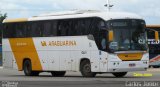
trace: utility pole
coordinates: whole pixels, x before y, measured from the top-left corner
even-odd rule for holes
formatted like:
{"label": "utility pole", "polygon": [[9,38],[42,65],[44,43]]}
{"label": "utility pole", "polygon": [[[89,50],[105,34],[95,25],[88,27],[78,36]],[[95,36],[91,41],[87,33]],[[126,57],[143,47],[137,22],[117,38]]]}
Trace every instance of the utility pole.
{"label": "utility pole", "polygon": [[110,10],[114,5],[112,5],[110,4],[110,0],[107,0],[107,4],[103,5],[108,8],[107,9],[109,12]]}

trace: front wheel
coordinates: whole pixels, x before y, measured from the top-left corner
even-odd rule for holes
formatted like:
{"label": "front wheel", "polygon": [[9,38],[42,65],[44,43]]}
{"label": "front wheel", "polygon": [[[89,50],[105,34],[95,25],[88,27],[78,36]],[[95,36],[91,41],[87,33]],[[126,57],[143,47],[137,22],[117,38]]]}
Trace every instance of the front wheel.
{"label": "front wheel", "polygon": [[91,66],[89,61],[87,60],[85,60],[81,62],[80,69],[82,76],[87,77],[95,77],[96,75],[96,73],[92,72],[91,71]]}
{"label": "front wheel", "polygon": [[160,66],[153,66],[153,68],[160,68]]}
{"label": "front wheel", "polygon": [[111,73],[116,77],[123,77],[128,73],[126,72],[117,72],[115,73]]}

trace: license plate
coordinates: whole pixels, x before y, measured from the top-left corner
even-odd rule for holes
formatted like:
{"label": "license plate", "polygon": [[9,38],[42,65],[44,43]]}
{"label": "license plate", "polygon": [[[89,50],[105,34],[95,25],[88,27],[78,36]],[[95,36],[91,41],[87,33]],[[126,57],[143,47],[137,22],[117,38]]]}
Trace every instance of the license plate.
{"label": "license plate", "polygon": [[137,65],[135,63],[131,63],[130,65],[129,63],[129,67],[135,67]]}

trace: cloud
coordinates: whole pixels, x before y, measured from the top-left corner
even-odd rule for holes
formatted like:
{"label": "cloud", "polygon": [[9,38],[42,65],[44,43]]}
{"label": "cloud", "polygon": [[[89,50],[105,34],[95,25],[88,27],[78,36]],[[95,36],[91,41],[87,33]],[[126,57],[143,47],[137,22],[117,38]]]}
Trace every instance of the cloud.
{"label": "cloud", "polygon": [[113,9],[111,10],[118,11],[116,10],[120,11],[124,11],[136,13],[140,15],[146,20],[147,24],[160,24],[160,20],[158,22],[158,19],[160,19],[160,6],[159,5],[160,1],[158,0],[112,0],[114,5]]}
{"label": "cloud", "polygon": [[[103,6],[107,3],[107,0],[20,0],[1,0],[0,5],[0,11],[9,13],[8,14],[9,19],[10,18],[17,17],[27,17],[37,15],[42,13],[46,13],[56,11],[70,10],[77,9],[87,9],[102,10],[106,10],[107,8]],[[115,6],[110,10],[115,11],[120,11],[131,12],[136,13],[142,16],[146,19],[147,23],[158,24],[160,24],[160,21],[150,21],[156,19],[160,19],[160,5],[159,7],[160,0],[110,0],[111,4],[112,4]]]}

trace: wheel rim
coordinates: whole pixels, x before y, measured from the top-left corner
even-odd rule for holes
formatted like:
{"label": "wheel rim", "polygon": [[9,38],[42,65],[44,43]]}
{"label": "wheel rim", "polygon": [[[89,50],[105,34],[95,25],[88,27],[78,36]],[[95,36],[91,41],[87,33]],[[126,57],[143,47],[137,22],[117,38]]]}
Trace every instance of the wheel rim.
{"label": "wheel rim", "polygon": [[89,73],[91,71],[89,63],[88,65],[87,63],[84,67],[84,71],[87,73]]}
{"label": "wheel rim", "polygon": [[30,66],[27,62],[25,69],[26,73],[29,74],[30,72]]}

